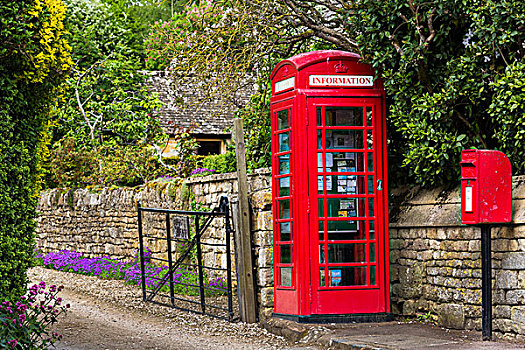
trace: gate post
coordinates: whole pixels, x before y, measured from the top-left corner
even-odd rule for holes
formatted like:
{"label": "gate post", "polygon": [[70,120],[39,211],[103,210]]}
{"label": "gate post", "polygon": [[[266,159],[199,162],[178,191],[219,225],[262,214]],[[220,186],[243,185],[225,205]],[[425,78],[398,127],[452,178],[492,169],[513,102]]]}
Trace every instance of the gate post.
{"label": "gate post", "polygon": [[250,216],[248,198],[248,190],[246,168],[245,149],[243,127],[242,119],[236,118],[234,121],[234,132],[236,148],[237,173],[238,183],[238,199],[239,203],[238,210],[238,219],[237,217],[239,231],[236,235],[239,239],[237,246],[239,250],[239,260],[237,264],[238,275],[240,312],[242,321],[249,323],[256,323],[256,294],[253,270],[252,249],[252,244],[250,230]]}

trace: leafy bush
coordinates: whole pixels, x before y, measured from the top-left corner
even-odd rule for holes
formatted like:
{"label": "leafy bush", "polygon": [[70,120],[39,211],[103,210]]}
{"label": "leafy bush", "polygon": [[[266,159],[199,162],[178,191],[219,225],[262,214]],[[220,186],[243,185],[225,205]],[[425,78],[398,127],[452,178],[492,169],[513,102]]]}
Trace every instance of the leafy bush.
{"label": "leafy bush", "polygon": [[217,155],[211,155],[205,156],[202,160],[202,168],[213,169],[215,173],[220,174],[225,173],[236,172],[236,159],[235,152],[229,151],[225,153]]}
{"label": "leafy bush", "polygon": [[62,299],[56,295],[64,288],[62,286],[58,287],[52,284],[46,292],[46,282],[41,282],[40,284],[36,284],[29,288],[27,295],[21,296],[17,302],[5,301],[0,305],[0,347],[3,349],[24,349],[28,350],[47,349],[61,336],[54,332],[50,333],[49,329],[53,324],[57,322],[59,315],[65,313],[70,304],[62,305]]}
{"label": "leafy bush", "polygon": [[384,78],[389,108],[388,118],[391,131],[390,149],[400,157],[389,165],[403,165],[404,169],[392,169],[391,173],[400,172],[407,174],[406,180],[428,186],[458,182],[460,168],[458,164],[461,150],[467,148],[483,148],[504,150],[510,158],[515,173],[524,173],[525,125],[523,104],[525,97],[523,68],[525,31],[521,30],[524,18],[525,4],[521,1],[501,1],[464,2],[452,0],[433,2],[422,2],[415,5],[410,2],[365,0],[354,3],[347,10],[347,36],[355,38],[364,61],[370,63]]}
{"label": "leafy bush", "polygon": [[36,211],[36,195],[39,189],[41,162],[46,153],[45,140],[56,98],[60,93],[59,86],[72,63],[69,54],[70,48],[64,38],[66,33],[63,26],[65,8],[61,0],[21,0],[17,1],[2,1],[0,5],[0,84],[1,88],[0,99],[0,164],[0,254],[0,295],[17,297],[25,291],[27,281],[25,273],[32,262],[33,240]]}

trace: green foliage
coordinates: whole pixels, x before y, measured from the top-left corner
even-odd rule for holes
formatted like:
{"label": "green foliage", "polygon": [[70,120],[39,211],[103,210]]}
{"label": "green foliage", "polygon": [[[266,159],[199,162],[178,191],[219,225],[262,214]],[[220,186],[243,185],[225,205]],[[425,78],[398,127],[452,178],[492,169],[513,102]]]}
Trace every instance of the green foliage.
{"label": "green foliage", "polygon": [[64,39],[63,21],[65,9],[61,0],[22,0],[14,2],[2,0],[0,4],[0,103],[2,107],[0,112],[0,200],[0,294],[4,297],[15,297],[25,292],[26,282],[26,270],[32,263],[36,209],[36,201],[35,194],[38,190],[41,157],[45,156],[43,137],[46,133],[60,83],[71,63],[68,46]]}
{"label": "green foliage", "polygon": [[270,103],[269,98],[271,90],[270,84],[264,84],[254,96],[250,100],[249,104],[243,109],[238,112],[238,116],[243,119],[243,125],[246,148],[246,160],[248,169],[255,169],[271,166],[271,132]]}
{"label": "green foliage", "polygon": [[234,172],[236,171],[236,158],[234,152],[229,151],[225,153],[217,155],[211,155],[205,156],[202,160],[202,168],[212,169],[216,171],[214,173],[218,174]]}
{"label": "green foliage", "polygon": [[161,104],[156,94],[150,93],[145,85],[146,76],[138,71],[140,65],[137,58],[131,57],[126,57],[120,54],[114,54],[85,70],[77,71],[68,79],[67,98],[59,111],[60,122],[55,132],[55,138],[60,138],[64,136],[74,138],[92,148],[105,144],[120,145],[133,145],[141,141],[150,142],[159,136],[160,128],[159,124],[153,113]]}
{"label": "green foliage", "polygon": [[55,145],[49,165],[48,184],[52,187],[85,187],[114,185],[119,186],[135,186],[154,179],[166,172],[154,150],[141,144],[122,147],[116,147],[109,145],[102,146],[95,152],[80,146],[71,138],[65,138]]}
{"label": "green foliage", "polygon": [[366,0],[354,4],[348,11],[349,26],[348,34],[356,39],[365,61],[371,63],[382,75],[389,100],[389,121],[399,138],[390,140],[390,149],[399,155],[411,181],[429,186],[457,181],[459,173],[458,161],[461,149],[473,147],[503,150],[509,155],[515,172],[523,174],[523,130],[525,126],[521,104],[525,92],[517,87],[523,84],[522,68],[524,31],[518,29],[523,22],[525,14],[525,5],[518,1],[483,1],[465,2],[453,0],[437,2],[383,1]]}
{"label": "green foliage", "polygon": [[77,65],[87,68],[105,57],[113,53],[120,53],[124,55],[129,55],[134,53],[131,47],[134,39],[134,34],[127,27],[127,21],[112,11],[109,5],[99,0],[65,0],[67,7],[67,14],[65,22],[65,26],[69,33],[68,40],[73,49],[72,56]]}

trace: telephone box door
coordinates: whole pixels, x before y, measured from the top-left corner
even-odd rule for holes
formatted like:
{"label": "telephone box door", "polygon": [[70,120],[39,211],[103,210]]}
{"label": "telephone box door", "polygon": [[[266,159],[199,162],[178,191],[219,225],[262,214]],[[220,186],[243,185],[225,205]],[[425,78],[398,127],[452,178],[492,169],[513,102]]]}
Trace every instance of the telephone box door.
{"label": "telephone box door", "polygon": [[325,98],[308,98],[307,106],[309,115],[308,136],[308,167],[311,181],[309,188],[310,211],[311,273],[312,290],[311,313],[320,315],[327,314],[386,313],[385,263],[384,218],[385,189],[384,168],[384,136],[382,111],[380,98],[340,98],[335,99]]}

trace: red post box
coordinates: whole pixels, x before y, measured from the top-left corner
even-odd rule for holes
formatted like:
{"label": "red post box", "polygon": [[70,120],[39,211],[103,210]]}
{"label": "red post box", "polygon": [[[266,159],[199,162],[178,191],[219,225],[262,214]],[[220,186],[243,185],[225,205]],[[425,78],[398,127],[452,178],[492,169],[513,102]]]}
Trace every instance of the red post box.
{"label": "red post box", "polygon": [[506,223],[512,221],[512,180],[511,165],[509,160],[502,152],[491,150],[483,150],[471,149],[462,151],[461,156],[461,224],[468,224]]}
{"label": "red post box", "polygon": [[280,62],[271,73],[272,85],[271,109],[272,127],[272,165],[273,187],[275,315],[300,321],[344,321],[387,320],[390,316],[386,147],[385,97],[382,79],[376,79],[370,66],[360,63],[358,54],[339,51],[318,51],[302,54]]}

